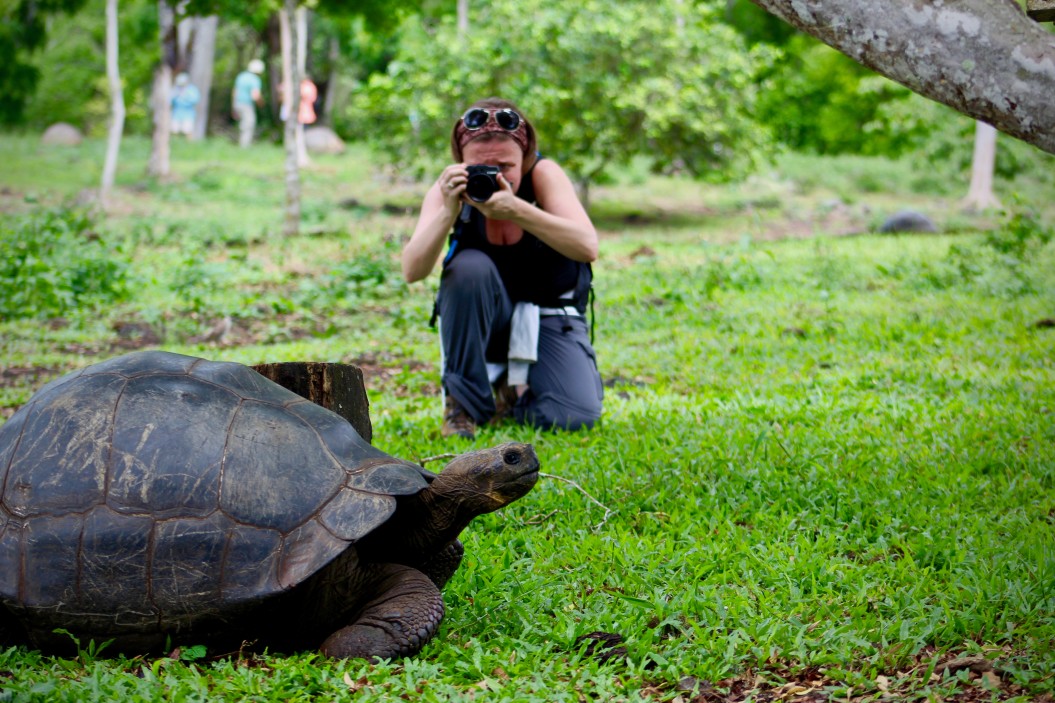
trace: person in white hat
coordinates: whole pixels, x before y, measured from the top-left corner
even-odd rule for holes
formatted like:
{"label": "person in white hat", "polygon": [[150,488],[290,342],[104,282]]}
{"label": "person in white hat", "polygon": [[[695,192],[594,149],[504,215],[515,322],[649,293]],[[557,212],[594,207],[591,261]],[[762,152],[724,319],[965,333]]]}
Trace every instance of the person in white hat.
{"label": "person in white hat", "polygon": [[250,146],[253,140],[256,123],[256,107],[262,104],[262,82],[260,76],[264,70],[264,62],[258,59],[254,59],[249,62],[246,70],[237,75],[232,93],[232,114],[239,124],[239,143],[241,147],[246,148]]}

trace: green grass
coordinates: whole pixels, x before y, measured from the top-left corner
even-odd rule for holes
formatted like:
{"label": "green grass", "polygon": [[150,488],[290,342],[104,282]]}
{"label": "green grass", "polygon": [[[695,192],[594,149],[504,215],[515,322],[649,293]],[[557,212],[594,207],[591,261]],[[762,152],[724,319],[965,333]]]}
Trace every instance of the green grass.
{"label": "green grass", "polygon": [[[299,359],[359,361],[366,364],[376,446],[411,460],[513,439],[534,442],[545,471],[576,483],[549,479],[508,509],[479,519],[463,534],[468,559],[445,591],[449,611],[439,636],[417,657],[396,663],[331,662],[309,653],[286,657],[183,650],[183,657],[104,659],[88,648],[76,659],[50,658],[19,647],[0,652],[0,701],[396,699],[517,701],[692,700],[706,684],[729,698],[793,696],[789,681],[831,699],[879,700],[885,689],[907,698],[1033,699],[1055,693],[1055,330],[1035,323],[1055,316],[1055,245],[1041,241],[1053,218],[1051,202],[1035,201],[1036,221],[966,220],[954,212],[958,192],[924,198],[908,192],[912,164],[881,164],[882,192],[854,179],[868,164],[796,159],[763,178],[723,187],[635,176],[593,192],[603,238],[596,273],[598,358],[608,386],[603,421],[589,433],[551,434],[509,425],[484,429],[473,443],[439,438],[438,348],[427,322],[435,280],[407,287],[398,280],[398,251],[414,220],[381,209],[420,198],[423,186],[382,177],[361,147],[344,157],[319,158],[304,179],[312,220],[298,240],[280,238],[281,152],[266,144],[246,155],[227,144],[176,144],[174,183],[159,186],[141,178],[146,142],[129,141],[116,214],[95,227],[129,262],[137,293],[129,301],[70,310],[62,323],[29,319],[0,321],[0,408],[8,414],[57,373],[123,352],[130,342],[115,329],[134,321],[159,334],[164,349],[249,363]],[[26,213],[59,204],[93,182],[101,148],[94,141],[73,152],[48,152],[21,138],[0,138],[17,167],[3,177],[5,211]],[[941,235],[885,237],[866,233],[875,214],[908,205],[956,223]],[[604,664],[575,641],[595,630],[621,634],[627,654]],[[993,661],[996,677],[941,669],[950,658],[976,654]],[[832,220],[831,192],[817,173],[845,171],[842,215]],[[219,344],[192,341],[223,315],[232,317],[233,332]],[[852,225],[859,236],[834,237]]]}

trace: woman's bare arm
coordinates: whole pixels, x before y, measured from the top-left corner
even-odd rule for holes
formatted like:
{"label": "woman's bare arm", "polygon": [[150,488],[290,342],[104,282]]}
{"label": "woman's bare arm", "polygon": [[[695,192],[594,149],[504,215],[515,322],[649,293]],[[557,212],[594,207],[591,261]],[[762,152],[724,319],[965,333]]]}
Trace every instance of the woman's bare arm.
{"label": "woman's bare arm", "polygon": [[[466,171],[464,164],[455,164],[446,168],[437,181],[429,190],[424,198],[416,227],[409,241],[402,251],[401,262],[404,279],[409,283],[424,279],[431,273],[439,259],[448,235],[461,211],[462,205],[461,196],[465,188]],[[453,184],[454,188],[446,187]]]}

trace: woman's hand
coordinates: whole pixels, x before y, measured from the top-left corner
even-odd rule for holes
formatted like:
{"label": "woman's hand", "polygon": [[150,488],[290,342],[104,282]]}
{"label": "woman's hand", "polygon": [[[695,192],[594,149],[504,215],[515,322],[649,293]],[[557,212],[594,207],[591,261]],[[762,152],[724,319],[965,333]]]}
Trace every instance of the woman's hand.
{"label": "woman's hand", "polygon": [[[500,173],[496,176],[499,188],[488,200],[479,203],[464,197],[463,201],[478,209],[486,218],[494,220],[512,220],[517,211],[518,202],[524,202],[519,200],[514,192],[511,183]],[[464,192],[464,184],[461,191]]]}
{"label": "woman's hand", "polygon": [[468,176],[466,165],[462,163],[451,165],[445,168],[437,182],[443,199],[444,205],[449,212],[460,213],[463,201],[462,196],[465,190]]}

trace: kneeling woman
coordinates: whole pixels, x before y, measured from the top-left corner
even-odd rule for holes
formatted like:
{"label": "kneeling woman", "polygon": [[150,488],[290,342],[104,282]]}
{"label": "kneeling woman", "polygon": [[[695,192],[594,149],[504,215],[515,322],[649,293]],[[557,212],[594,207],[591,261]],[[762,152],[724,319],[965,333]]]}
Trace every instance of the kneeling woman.
{"label": "kneeling woman", "polygon": [[[437,300],[443,356],[443,386],[446,400],[442,434],[473,438],[476,426],[509,413],[518,421],[549,429],[576,429],[590,426],[600,417],[603,392],[585,317],[591,286],[591,262],[597,258],[598,240],[594,227],[576,195],[572,183],[560,166],[538,154],[534,129],[512,102],[491,98],[475,103],[453,127],[451,146],[455,163],[446,167],[425,196],[415,231],[402,253],[403,274],[408,283],[423,279],[434,269],[449,238]],[[496,191],[482,202],[468,196],[469,165],[497,166]]]}

